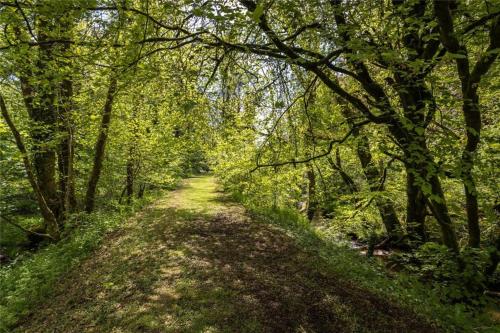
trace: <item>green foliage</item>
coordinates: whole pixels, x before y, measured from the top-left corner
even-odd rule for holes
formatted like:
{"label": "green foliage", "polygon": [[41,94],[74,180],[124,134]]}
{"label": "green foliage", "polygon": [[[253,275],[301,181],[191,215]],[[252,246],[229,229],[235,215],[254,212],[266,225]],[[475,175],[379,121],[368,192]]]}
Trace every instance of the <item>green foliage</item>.
{"label": "green foliage", "polygon": [[118,206],[104,211],[98,211],[92,214],[83,214],[74,217],[75,229],[64,239],[56,244],[51,244],[33,254],[25,253],[12,264],[0,269],[0,332],[9,332],[9,328],[34,309],[39,304],[49,297],[54,287],[66,273],[77,266],[82,260],[91,255],[106,235],[118,228],[139,209],[156,197],[160,192],[151,194],[129,207]]}
{"label": "green foliage", "polygon": [[[285,225],[294,220],[301,234],[317,233],[320,240],[344,242],[347,234],[354,233],[362,240],[395,236],[386,222],[389,215],[398,228],[398,238],[410,239],[411,251],[397,258],[413,276],[431,285],[441,300],[470,308],[484,306],[482,292],[496,280],[482,276],[490,253],[498,243],[500,204],[500,130],[498,124],[498,93],[500,77],[498,62],[498,4],[491,1],[321,1],[317,0],[175,1],[46,0],[42,1],[3,1],[0,5],[0,86],[2,97],[26,147],[28,156],[22,156],[5,121],[0,122],[0,212],[26,229],[49,232],[50,211],[68,239],[58,245],[40,246],[41,258],[54,252],[54,272],[64,271],[73,257],[80,257],[68,244],[102,224],[97,217],[95,226],[81,214],[96,156],[96,137],[106,133],[102,166],[96,192],[96,207],[114,211],[118,202],[134,205],[144,192],[173,188],[181,177],[214,171],[226,191],[243,203]],[[0,251],[27,265],[26,291],[34,270],[49,271],[37,258],[23,260],[29,238],[14,227],[1,222]],[[9,282],[24,281],[20,268],[6,268]],[[361,267],[352,269],[364,282],[377,277],[366,276]],[[103,126],[104,109],[110,110],[110,127]],[[48,282],[39,280],[30,287],[36,296],[36,283],[44,290]],[[116,78],[117,92],[110,94],[111,82]],[[74,184],[74,197],[64,182]],[[27,180],[31,170],[37,179]],[[457,253],[451,255],[441,243]]]}
{"label": "green foliage", "polygon": [[445,302],[456,303],[463,303],[470,310],[475,311],[479,311],[482,306],[486,305],[487,301],[483,293],[485,286],[486,279],[484,272],[489,259],[486,251],[472,248],[467,248],[458,256],[450,252],[445,246],[431,242],[427,242],[420,247],[413,253],[409,254],[401,254],[393,256],[391,260],[399,264],[403,264],[404,269],[416,277],[424,281],[430,282],[437,295]]}
{"label": "green foliage", "polygon": [[[377,260],[366,258],[355,251],[345,247],[339,246],[337,240],[330,238],[328,234],[320,231],[309,223],[302,215],[298,214],[294,210],[273,208],[260,205],[247,206],[253,217],[259,221],[275,225],[285,230],[303,247],[310,251],[319,255],[325,262],[329,270],[341,278],[376,293],[383,297],[387,297],[402,305],[410,307],[435,322],[446,332],[496,332],[497,326],[483,313],[470,314],[468,306],[461,303],[443,304],[441,296],[445,294],[448,297],[464,297],[474,300],[473,306],[477,306],[482,301],[477,294],[471,295],[460,281],[461,277],[475,285],[481,278],[477,271],[478,265],[477,252],[472,251],[468,259],[464,257],[464,263],[467,267],[461,274],[457,273],[455,261],[451,261],[449,252],[444,246],[429,245],[426,249],[422,249],[421,257],[430,258],[428,264],[435,267],[426,266],[428,270],[450,279],[439,282],[432,288],[419,282],[414,274],[398,273],[390,273]],[[449,267],[454,267],[455,271],[448,275]],[[440,267],[436,273],[435,268]]]}

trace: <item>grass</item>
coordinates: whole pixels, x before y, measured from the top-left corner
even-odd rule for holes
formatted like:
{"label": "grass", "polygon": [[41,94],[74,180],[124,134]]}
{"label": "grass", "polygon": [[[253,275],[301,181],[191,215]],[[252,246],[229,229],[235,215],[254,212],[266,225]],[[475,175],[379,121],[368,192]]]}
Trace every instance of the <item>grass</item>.
{"label": "grass", "polygon": [[433,290],[422,284],[414,278],[403,273],[390,273],[374,258],[370,259],[360,255],[357,251],[341,246],[336,245],[328,236],[312,226],[303,216],[289,209],[280,209],[248,204],[247,208],[251,213],[253,218],[257,221],[278,226],[294,238],[301,247],[316,254],[324,260],[317,262],[325,265],[326,269],[337,274],[346,280],[353,281],[358,285],[383,297],[389,298],[395,302],[410,307],[417,313],[423,314],[446,331],[453,332],[474,332],[493,333],[498,332],[498,324],[492,321],[486,313],[480,315],[468,313],[462,304],[443,304]]}
{"label": "grass", "polygon": [[203,213],[213,213],[224,206],[222,204],[218,199],[217,193],[218,185],[213,177],[201,176],[195,176],[183,183],[182,191],[174,192],[169,199],[169,203],[177,207]]}
{"label": "grass", "polygon": [[22,257],[14,263],[0,269],[0,332],[11,332],[11,327],[17,323],[37,305],[51,295],[59,280],[82,260],[90,255],[98,246],[105,235],[121,226],[125,220],[131,216],[139,209],[159,195],[159,193],[151,193],[141,200],[135,201],[133,205],[128,207],[117,207],[113,210],[100,211],[90,214],[79,215],[76,219],[79,226],[66,238],[56,244],[51,244],[34,253],[24,253]]}
{"label": "grass", "polygon": [[55,329],[59,331],[106,332],[281,332],[289,331],[341,332],[422,332],[414,328],[429,327],[421,323],[413,313],[409,313],[346,283],[342,283],[326,271],[324,265],[318,264],[319,258],[295,245],[293,239],[273,227],[260,223],[254,223],[246,216],[241,206],[222,201],[213,177],[196,177],[185,182],[182,188],[148,207],[137,219],[133,219],[107,238],[93,255],[79,265],[57,285],[49,303],[32,312],[30,318],[16,330],[27,333]]}
{"label": "grass", "polygon": [[[54,294],[58,295],[42,313],[40,321],[35,318],[30,327],[20,326],[18,332],[38,332],[49,327],[56,327],[63,332],[75,330],[89,332],[128,332],[149,331],[173,332],[186,331],[194,332],[215,330],[218,323],[223,322],[237,305],[229,300],[235,295],[221,285],[208,286],[206,276],[199,266],[205,263],[191,257],[198,238],[194,236],[192,245],[189,241],[193,236],[190,232],[206,225],[217,212],[226,208],[217,199],[215,180],[208,177],[195,177],[184,183],[181,190],[173,192],[146,209],[140,217],[121,227],[118,232],[111,234],[93,256],[81,264],[56,287]],[[68,315],[64,315],[69,304],[74,310]],[[256,323],[251,320],[244,325],[256,327]],[[239,327],[239,321],[235,321],[232,327]],[[214,271],[208,270],[209,275],[216,275]],[[75,327],[75,321],[81,325]]]}
{"label": "grass", "polygon": [[[83,234],[33,257],[33,261],[14,268],[2,278],[0,286],[16,286],[8,291],[9,299],[0,316],[13,315],[15,310],[24,310],[10,319],[11,323],[19,322],[14,332],[111,332],[115,333],[152,332],[285,332],[289,331],[318,332],[437,332],[419,313],[423,313],[429,318],[439,317],[441,323],[450,323],[451,330],[462,325],[464,331],[475,324],[468,325],[460,312],[450,318],[440,318],[453,308],[438,305],[430,293],[412,290],[414,281],[390,280],[383,270],[354,253],[335,246],[324,239],[297,215],[290,211],[281,211],[254,207],[250,218],[241,206],[222,199],[214,179],[210,177],[198,177],[187,180],[181,189],[170,193],[124,223],[118,216],[108,216],[109,226]],[[26,299],[30,293],[36,296],[31,300]],[[403,303],[413,304],[411,309]]]}

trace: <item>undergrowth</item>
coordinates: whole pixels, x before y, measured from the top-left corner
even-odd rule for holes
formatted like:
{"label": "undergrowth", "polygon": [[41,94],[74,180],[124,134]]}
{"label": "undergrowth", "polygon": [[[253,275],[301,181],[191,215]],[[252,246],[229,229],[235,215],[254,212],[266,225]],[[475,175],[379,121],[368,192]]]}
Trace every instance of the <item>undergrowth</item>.
{"label": "undergrowth", "polygon": [[66,232],[67,236],[57,243],[48,245],[33,253],[26,253],[11,264],[0,269],[0,333],[6,333],[43,300],[50,296],[54,287],[62,277],[95,250],[106,234],[118,228],[130,217],[145,205],[151,202],[160,195],[160,191],[150,193],[150,194],[128,206],[113,205],[107,205],[106,210],[97,211],[91,214],[82,213],[71,217],[72,222]]}
{"label": "undergrowth", "polygon": [[465,304],[444,304],[434,289],[421,283],[417,278],[401,272],[397,273],[389,272],[376,258],[368,258],[349,248],[337,244],[331,236],[312,226],[304,216],[291,209],[275,208],[255,204],[240,196],[234,196],[235,200],[244,204],[254,219],[259,222],[276,225],[283,229],[298,242],[300,246],[315,253],[324,260],[317,265],[324,265],[325,269],[365,289],[381,296],[392,299],[396,303],[408,307],[423,315],[447,332],[474,332],[491,333],[498,332],[498,327],[485,313],[469,313]]}

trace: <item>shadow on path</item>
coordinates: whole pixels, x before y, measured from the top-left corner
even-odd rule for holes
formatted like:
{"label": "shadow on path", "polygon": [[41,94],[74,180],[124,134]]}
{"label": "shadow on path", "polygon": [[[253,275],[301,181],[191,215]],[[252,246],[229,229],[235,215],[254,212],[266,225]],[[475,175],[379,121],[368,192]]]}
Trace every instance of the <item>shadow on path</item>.
{"label": "shadow on path", "polygon": [[[331,275],[322,272],[319,258],[297,247],[292,238],[276,228],[251,221],[239,206],[217,201],[217,197],[213,186],[207,186],[206,177],[192,179],[187,186],[152,206],[133,220],[127,222],[123,229],[110,235],[97,253],[86,261],[57,287],[54,297],[38,310],[19,331],[24,332],[280,332],[431,332],[436,331],[413,314]],[[199,209],[189,209],[186,205],[199,199]],[[197,196],[198,191],[208,192]]]}

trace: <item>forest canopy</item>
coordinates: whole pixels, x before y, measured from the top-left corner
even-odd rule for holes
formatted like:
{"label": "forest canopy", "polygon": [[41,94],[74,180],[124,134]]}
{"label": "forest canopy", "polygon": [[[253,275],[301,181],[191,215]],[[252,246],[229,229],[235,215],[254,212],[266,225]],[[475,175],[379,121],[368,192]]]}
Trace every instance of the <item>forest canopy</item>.
{"label": "forest canopy", "polygon": [[29,249],[58,244],[80,231],[88,214],[122,209],[159,190],[176,188],[179,180],[193,174],[212,172],[230,197],[253,209],[285,210],[302,217],[331,242],[364,246],[369,256],[379,249],[388,250],[393,264],[439,290],[444,303],[461,303],[474,308],[485,304],[485,294],[499,289],[500,231],[500,147],[499,104],[500,2],[486,0],[450,1],[434,0],[139,0],[0,0],[0,110],[0,253],[3,261],[16,263]]}

